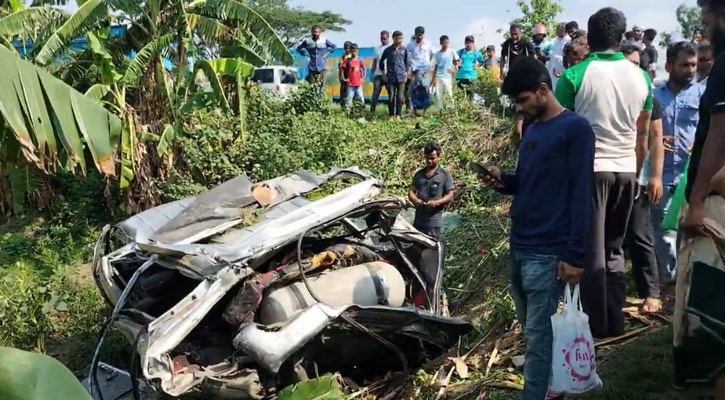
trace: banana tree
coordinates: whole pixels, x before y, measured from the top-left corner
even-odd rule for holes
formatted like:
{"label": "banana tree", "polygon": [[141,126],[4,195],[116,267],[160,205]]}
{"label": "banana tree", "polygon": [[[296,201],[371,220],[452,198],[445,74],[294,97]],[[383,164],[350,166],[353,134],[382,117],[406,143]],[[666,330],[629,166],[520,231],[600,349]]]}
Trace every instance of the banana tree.
{"label": "banana tree", "polygon": [[[0,53],[0,60],[6,72],[0,79],[3,88],[11,88],[0,95],[0,110],[7,129],[0,130],[0,160],[8,165],[27,165],[46,173],[51,172],[59,165],[71,169],[78,167],[85,172],[84,150],[88,149],[98,169],[107,176],[116,174],[115,154],[119,141],[121,165],[120,182],[122,188],[128,187],[138,166],[138,158],[135,152],[139,136],[136,127],[150,122],[138,120],[139,110],[149,106],[138,93],[144,93],[145,79],[154,76],[163,89],[164,103],[168,109],[157,148],[163,154],[169,147],[175,135],[180,113],[188,102],[188,94],[194,91],[194,77],[202,74],[209,80],[217,105],[226,110],[231,109],[221,80],[236,79],[238,106],[243,123],[244,80],[250,76],[255,66],[263,65],[273,60],[287,64],[294,62],[292,55],[271,27],[258,13],[242,2],[234,0],[149,0],[142,2],[135,0],[78,0],[78,11],[67,18],[54,9],[46,7],[23,8],[22,2],[7,0],[15,6],[0,7],[0,39],[21,33],[28,35],[37,33],[40,26],[61,22],[60,27],[37,43],[34,62],[42,66],[49,66],[67,50],[72,40],[86,34],[96,63],[101,68],[100,81],[91,87],[84,97],[65,85],[62,91],[50,74],[21,60],[8,49]],[[119,72],[102,42],[93,32],[113,21],[123,20],[130,25],[128,37],[138,52],[125,71]],[[199,59],[196,45],[206,49],[223,49],[226,59]],[[171,79],[162,66],[162,58],[175,60],[176,79]],[[186,65],[187,54],[198,58],[193,69]],[[16,171],[6,166],[5,171]]]}
{"label": "banana tree", "polygon": [[39,33],[45,29],[52,28],[54,24],[66,18],[64,14],[57,9],[45,6],[33,7],[26,8],[22,2],[12,7],[0,8],[0,44],[11,50],[16,51],[11,42],[15,37],[24,38],[37,39]]}

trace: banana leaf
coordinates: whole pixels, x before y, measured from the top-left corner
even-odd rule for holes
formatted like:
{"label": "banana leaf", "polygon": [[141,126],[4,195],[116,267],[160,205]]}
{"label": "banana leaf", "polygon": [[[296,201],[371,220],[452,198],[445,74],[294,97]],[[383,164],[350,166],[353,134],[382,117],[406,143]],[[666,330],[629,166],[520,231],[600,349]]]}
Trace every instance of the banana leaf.
{"label": "banana leaf", "polygon": [[268,22],[258,13],[244,2],[233,0],[203,0],[196,1],[189,7],[194,13],[221,21],[230,26],[249,32],[259,38],[265,38],[264,43],[265,47],[270,53],[274,59],[286,65],[290,65],[294,62],[294,58],[290,51]]}
{"label": "banana leaf", "polygon": [[224,111],[229,111],[230,107],[220,79],[219,75],[210,62],[202,60],[197,62],[195,65],[195,69],[197,73],[202,72],[210,82],[211,88],[215,98]]}
{"label": "banana leaf", "polygon": [[252,76],[252,75],[256,67],[242,60],[231,58],[220,58],[218,59],[210,60],[208,62],[212,69],[219,75],[229,76],[234,77],[241,76],[242,79],[247,79]]}
{"label": "banana leaf", "polygon": [[120,120],[93,100],[84,96],[46,71],[18,58],[14,53],[0,46],[0,86],[6,90],[0,90],[0,115],[12,131],[26,160],[44,170],[53,169],[58,165],[60,150],[56,143],[61,143],[67,155],[85,170],[83,141],[92,156],[99,171],[108,175],[115,175],[114,157],[120,136],[121,126]]}
{"label": "banana leaf", "polygon": [[70,44],[72,40],[80,36],[109,19],[110,15],[106,4],[101,0],[88,0],[48,39],[35,58],[36,63],[43,65],[49,64],[57,54]]}
{"label": "banana leaf", "polygon": [[32,7],[11,13],[0,20],[0,36],[11,38],[15,36],[33,36],[40,30],[53,21],[61,18],[62,14],[56,9],[49,7]]}
{"label": "banana leaf", "polygon": [[59,399],[90,400],[90,397],[73,373],[58,361],[46,355],[28,352],[8,347],[0,347],[0,399],[7,400],[44,400]]}

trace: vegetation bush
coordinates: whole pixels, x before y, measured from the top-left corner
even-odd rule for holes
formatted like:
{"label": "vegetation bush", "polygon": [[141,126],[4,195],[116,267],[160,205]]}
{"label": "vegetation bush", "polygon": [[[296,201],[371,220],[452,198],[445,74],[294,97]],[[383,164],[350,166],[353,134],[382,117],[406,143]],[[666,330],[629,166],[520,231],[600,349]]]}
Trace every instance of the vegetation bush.
{"label": "vegetation bush", "polygon": [[[97,334],[101,324],[107,315],[105,304],[91,280],[90,266],[85,263],[91,259],[91,247],[95,242],[104,223],[112,221],[121,215],[120,209],[106,201],[102,195],[106,187],[105,181],[95,172],[84,177],[61,174],[53,180],[58,192],[47,215],[37,214],[11,220],[0,226],[0,345],[50,353],[74,370],[80,370],[89,362]],[[126,359],[121,346],[111,345],[105,355],[110,360]],[[119,343],[116,337],[111,343]]]}
{"label": "vegetation bush", "polygon": [[493,112],[499,115],[513,115],[508,99],[502,96],[500,89],[501,85],[501,81],[492,69],[482,69],[478,71],[478,78],[475,82],[473,88],[473,92],[481,96],[485,106]]}

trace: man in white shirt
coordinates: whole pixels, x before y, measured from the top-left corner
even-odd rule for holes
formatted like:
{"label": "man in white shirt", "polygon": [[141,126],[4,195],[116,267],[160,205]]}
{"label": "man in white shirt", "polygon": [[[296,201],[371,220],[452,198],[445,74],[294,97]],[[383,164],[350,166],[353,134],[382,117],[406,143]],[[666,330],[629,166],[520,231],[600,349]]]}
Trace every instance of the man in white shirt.
{"label": "man in white shirt", "polygon": [[407,49],[410,54],[411,60],[411,67],[412,73],[408,80],[406,90],[406,106],[408,110],[412,109],[412,105],[411,96],[417,79],[426,80],[428,72],[431,70],[431,62],[434,52],[433,45],[425,39],[425,28],[419,25],[415,30],[414,40],[407,45]]}
{"label": "man in white shirt", "polygon": [[453,75],[456,71],[459,60],[459,56],[454,51],[449,48],[449,36],[443,35],[440,39],[441,50],[434,55],[433,60],[433,76],[431,80],[431,87],[435,88],[437,107],[438,110],[442,110],[446,98],[453,99]]}
{"label": "man in white shirt", "polygon": [[564,49],[567,44],[571,42],[571,39],[566,32],[566,23],[562,23],[557,26],[557,37],[550,42],[549,55],[550,57],[547,63],[547,68],[549,71],[554,91],[556,88],[559,78],[565,69],[563,61],[564,61]]}
{"label": "man in white shirt", "polygon": [[374,90],[371,100],[371,112],[374,117],[377,105],[382,89],[386,85],[383,81],[383,75],[384,71],[379,67],[380,60],[384,51],[390,44],[390,36],[388,30],[383,30],[380,34],[381,45],[376,48],[375,53],[375,59],[372,67],[374,72],[373,77]]}

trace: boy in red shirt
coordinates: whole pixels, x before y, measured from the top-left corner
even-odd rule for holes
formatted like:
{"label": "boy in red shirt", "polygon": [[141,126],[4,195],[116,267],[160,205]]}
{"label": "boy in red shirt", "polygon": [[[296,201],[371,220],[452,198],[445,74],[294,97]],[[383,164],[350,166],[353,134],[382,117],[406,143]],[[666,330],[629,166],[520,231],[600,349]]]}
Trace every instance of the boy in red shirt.
{"label": "boy in red shirt", "polygon": [[366,70],[363,61],[358,58],[358,44],[352,43],[350,57],[343,64],[343,79],[347,84],[347,93],[346,100],[348,108],[352,103],[355,98],[359,98],[361,102],[364,102],[364,97],[362,85],[366,77]]}

